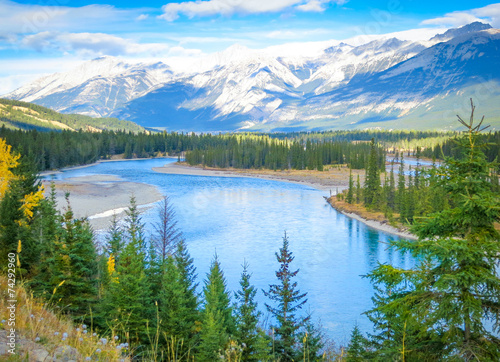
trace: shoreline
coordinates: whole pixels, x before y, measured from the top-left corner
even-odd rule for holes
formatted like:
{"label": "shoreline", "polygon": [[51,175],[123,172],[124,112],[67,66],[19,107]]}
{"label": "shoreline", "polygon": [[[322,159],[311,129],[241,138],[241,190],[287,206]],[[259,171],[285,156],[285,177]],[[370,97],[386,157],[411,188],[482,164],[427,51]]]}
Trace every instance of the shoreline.
{"label": "shoreline", "polygon": [[109,162],[113,162],[134,161],[141,160],[158,159],[163,158],[178,159],[174,156],[161,156],[163,157],[143,158],[136,158],[126,159],[122,158],[112,159],[101,159],[89,164],[73,166],[64,167],[60,169],[44,171],[37,174],[40,176],[45,176],[57,174],[62,173],[65,171],[69,171],[74,170],[81,169],[97,165],[101,163]]}
{"label": "shoreline", "polygon": [[[330,195],[334,195],[338,191],[340,192],[348,187],[348,172],[344,169],[334,169],[327,171],[313,171],[291,170],[277,171],[269,170],[210,168],[205,168],[198,166],[191,166],[184,163],[171,163],[164,166],[151,168],[152,170],[159,173],[184,175],[217,177],[242,177],[257,178],[274,181],[286,182],[310,187],[322,191],[330,191]],[[361,174],[358,169],[355,172]]]}
{"label": "shoreline", "polygon": [[387,224],[374,220],[366,219],[356,214],[343,211],[336,208],[330,204],[335,210],[341,213],[346,216],[361,222],[370,227],[379,231],[382,231],[406,239],[417,240],[418,238],[414,235],[408,232],[399,229]]}
{"label": "shoreline", "polygon": [[[58,209],[64,210],[66,203],[63,195],[69,191],[71,205],[76,217],[86,217],[96,231],[106,229],[114,214],[121,219],[130,203],[130,198],[133,194],[136,198],[138,207],[142,209],[150,207],[163,198],[157,187],[146,183],[129,182],[110,175],[91,175],[60,180],[55,180]],[[324,192],[329,192],[330,197],[348,188],[349,173],[347,169],[341,168],[332,168],[326,171],[294,170],[275,171],[269,170],[204,168],[199,166],[192,166],[182,163],[173,162],[160,167],[153,167],[152,170],[159,173],[198,176],[217,177],[245,177],[284,182],[306,186]],[[344,215],[361,222],[374,229],[404,238],[417,239],[414,235],[383,222],[365,218],[355,213],[337,207],[324,196],[330,206]],[[89,165],[74,166],[52,171],[45,171],[39,175],[44,176],[92,166],[104,162],[143,160],[147,158],[136,158],[134,159],[100,160]],[[359,170],[353,170],[353,176],[363,175],[365,171]],[[48,193],[50,181],[43,181]],[[161,158],[177,158],[172,156],[166,156]]]}
{"label": "shoreline", "polygon": [[[302,181],[297,180],[301,176],[296,173],[292,176],[290,171],[254,170],[221,169],[209,168],[204,168],[197,166],[191,166],[184,164],[173,163],[160,167],[153,168],[153,171],[162,173],[214,177],[251,177],[298,184],[305,185],[321,191],[326,191],[334,189],[334,188],[340,192],[348,187],[348,177],[343,179],[336,179],[337,184],[333,184],[325,181],[325,178],[315,178],[314,176]],[[402,230],[380,221],[367,219],[355,213],[346,211],[334,206],[326,196],[325,198],[329,205],[337,211],[346,216],[356,220],[374,229],[400,237],[409,239],[416,240],[416,236],[406,231]],[[321,171],[321,173],[327,173],[330,171]],[[332,197],[336,193],[330,193]]]}
{"label": "shoreline", "polygon": [[67,209],[65,194],[69,192],[69,202],[75,218],[86,218],[95,231],[103,230],[107,229],[114,214],[120,220],[124,215],[130,204],[130,197],[135,197],[139,209],[152,207],[154,203],[162,200],[164,196],[157,187],[149,184],[143,183],[125,181],[118,177],[110,175],[87,175],[89,176],[74,177],[61,180],[43,181],[46,197],[50,192],[50,185],[53,181],[56,189],[56,195],[57,209],[63,212]]}
{"label": "shoreline", "polygon": [[[381,212],[371,212],[364,209],[361,211],[355,207],[351,206],[354,204],[346,204],[345,202],[336,200],[336,196],[332,196],[326,199],[327,202],[332,208],[346,216],[352,218],[361,222],[368,226],[380,231],[392,234],[405,239],[418,240],[417,236],[411,233],[401,225],[400,227],[389,224],[389,222]],[[364,214],[370,215],[367,218]]]}

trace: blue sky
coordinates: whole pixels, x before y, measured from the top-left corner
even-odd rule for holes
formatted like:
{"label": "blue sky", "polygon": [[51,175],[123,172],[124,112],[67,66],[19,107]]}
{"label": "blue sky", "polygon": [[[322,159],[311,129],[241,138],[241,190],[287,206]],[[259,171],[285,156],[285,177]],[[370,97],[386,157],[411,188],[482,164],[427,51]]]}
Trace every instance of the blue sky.
{"label": "blue sky", "polygon": [[137,1],[97,0],[93,1],[69,0],[52,0],[22,1],[0,0],[0,95],[5,93],[41,75],[69,69],[83,61],[104,55],[118,56],[127,59],[159,59],[175,65],[183,63],[183,59],[193,58],[223,50],[235,43],[256,49],[278,45],[296,43],[290,46],[299,51],[298,43],[351,39],[356,37],[360,42],[382,34],[397,33],[403,38],[424,40],[438,32],[479,20],[500,28],[500,4],[485,1],[385,0],[222,0],[175,1],[149,0]]}

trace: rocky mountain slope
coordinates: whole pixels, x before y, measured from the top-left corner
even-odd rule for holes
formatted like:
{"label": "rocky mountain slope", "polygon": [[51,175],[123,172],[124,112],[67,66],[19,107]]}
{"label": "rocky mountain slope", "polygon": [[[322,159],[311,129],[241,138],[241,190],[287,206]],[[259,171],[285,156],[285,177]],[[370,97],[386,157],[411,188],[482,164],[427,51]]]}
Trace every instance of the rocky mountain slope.
{"label": "rocky mountain slope", "polygon": [[378,127],[391,128],[425,128],[444,129],[455,126],[454,118],[448,115],[462,111],[469,98],[474,98],[479,110],[488,116],[494,127],[500,126],[500,118],[495,100],[500,90],[497,69],[499,65],[500,31],[486,24],[473,23],[458,29],[451,29],[424,42],[405,41],[395,38],[381,39],[357,46],[341,43],[326,48],[319,54],[296,57],[277,56],[265,51],[253,50],[237,45],[202,59],[193,64],[189,73],[175,73],[165,63],[132,64],[110,57],[101,58],[88,62],[72,72],[52,75],[25,86],[9,94],[8,98],[32,101],[61,112],[114,117],[131,120],[144,126],[189,131],[276,130],[295,130]]}

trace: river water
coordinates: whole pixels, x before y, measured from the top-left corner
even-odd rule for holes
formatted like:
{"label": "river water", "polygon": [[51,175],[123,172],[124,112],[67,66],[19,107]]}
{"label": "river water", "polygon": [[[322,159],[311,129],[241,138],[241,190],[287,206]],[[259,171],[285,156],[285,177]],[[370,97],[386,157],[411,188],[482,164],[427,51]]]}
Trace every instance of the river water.
{"label": "river water", "polygon": [[[341,344],[345,344],[355,323],[364,331],[371,331],[371,323],[362,313],[371,308],[372,287],[369,281],[361,276],[367,274],[379,263],[389,262],[396,266],[410,267],[414,264],[412,258],[387,248],[387,242],[395,236],[373,229],[334,210],[324,200],[325,192],[297,184],[252,178],[214,177],[163,174],[152,171],[151,167],[158,167],[176,160],[170,159],[152,159],[102,163],[84,168],[65,171],[54,176],[59,179],[97,174],[117,175],[125,181],[148,183],[157,186],[163,194],[168,195],[177,213],[178,225],[182,231],[196,266],[201,289],[212,259],[217,254],[226,276],[228,289],[234,291],[238,289],[242,265],[247,260],[252,276],[251,281],[258,289],[257,300],[266,317],[264,304],[267,300],[261,291],[278,282],[274,273],[279,267],[275,254],[282,245],[282,240],[285,230],[288,236],[291,250],[295,257],[291,268],[300,270],[296,279],[300,292],[307,292],[306,311],[311,311],[314,321],[320,321],[327,336]],[[143,219],[149,231],[158,216],[154,207],[144,212]]]}

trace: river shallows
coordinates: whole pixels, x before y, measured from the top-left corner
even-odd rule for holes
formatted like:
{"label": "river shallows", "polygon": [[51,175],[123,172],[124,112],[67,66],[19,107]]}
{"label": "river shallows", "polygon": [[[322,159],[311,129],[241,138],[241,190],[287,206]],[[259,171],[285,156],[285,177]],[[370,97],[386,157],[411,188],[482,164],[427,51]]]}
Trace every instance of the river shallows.
{"label": "river shallows", "polygon": [[[66,171],[55,176],[59,179],[97,174],[116,175],[127,181],[148,183],[156,186],[165,194],[169,196],[177,212],[178,225],[183,232],[196,266],[200,285],[202,285],[212,258],[216,252],[224,270],[229,290],[237,290],[242,266],[245,260],[249,263],[252,274],[252,283],[259,289],[258,302],[263,312],[265,299],[261,290],[276,282],[275,271],[278,267],[275,255],[281,245],[285,229],[295,258],[293,267],[300,269],[297,279],[300,291],[308,293],[308,307],[315,320],[320,320],[328,336],[340,343],[346,343],[356,322],[363,331],[371,331],[371,324],[362,313],[370,308],[373,290],[369,281],[360,277],[373,269],[379,262],[408,267],[413,264],[412,259],[387,248],[387,241],[396,237],[370,228],[335,211],[323,200],[327,193],[309,187],[290,183],[251,178],[213,177],[162,174],[152,171],[151,167],[159,167],[176,160],[170,159],[153,159],[102,163],[84,168]],[[155,209],[149,209],[142,217],[149,230],[156,219]]]}

